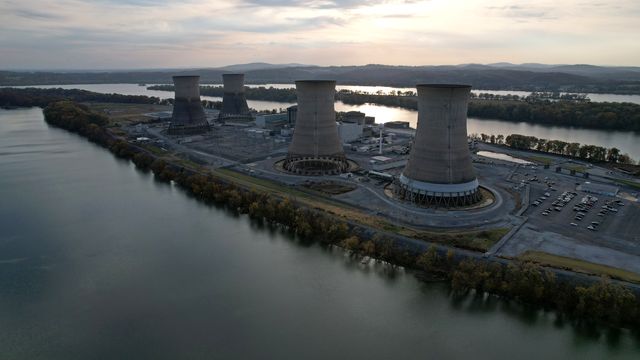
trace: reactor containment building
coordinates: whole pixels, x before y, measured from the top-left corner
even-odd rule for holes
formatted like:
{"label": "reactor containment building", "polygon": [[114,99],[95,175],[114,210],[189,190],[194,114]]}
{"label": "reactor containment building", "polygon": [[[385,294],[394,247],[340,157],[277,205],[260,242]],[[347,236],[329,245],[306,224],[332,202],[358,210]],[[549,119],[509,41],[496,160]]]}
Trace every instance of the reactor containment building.
{"label": "reactor containment building", "polygon": [[200,99],[199,76],[173,76],[175,94],[171,121],[168,128],[167,133],[171,135],[187,135],[200,134],[209,131],[209,125]]}
{"label": "reactor containment building", "polygon": [[223,74],[223,105],[218,120],[226,122],[239,122],[241,123],[253,121],[254,118],[249,109],[245,95],[244,80],[244,74]]}
{"label": "reactor containment building", "polygon": [[295,82],[298,102],[295,126],[292,141],[289,147],[287,156],[283,164],[284,169],[290,172],[301,175],[326,175],[339,174],[348,170],[349,164],[346,158],[338,132],[334,107],[336,82],[327,80],[304,80]]}
{"label": "reactor containment building", "polygon": [[407,165],[398,179],[394,182],[394,192],[397,197],[419,205],[450,207],[467,206],[479,202],[482,198],[467,142],[467,110],[471,87],[467,85],[426,84],[417,86],[418,100],[418,120],[416,134]]}

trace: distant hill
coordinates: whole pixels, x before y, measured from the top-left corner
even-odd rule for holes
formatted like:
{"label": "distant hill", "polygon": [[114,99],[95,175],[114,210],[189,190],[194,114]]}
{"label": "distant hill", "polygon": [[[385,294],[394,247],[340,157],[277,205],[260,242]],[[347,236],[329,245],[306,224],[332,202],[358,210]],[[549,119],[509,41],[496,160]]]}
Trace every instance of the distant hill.
{"label": "distant hill", "polygon": [[226,66],[221,68],[197,69],[98,72],[18,72],[0,71],[0,86],[106,83],[171,83],[171,75],[192,74],[200,75],[202,84],[221,83],[221,74],[231,72],[244,72],[247,83],[292,83],[296,80],[309,79],[329,79],[336,80],[338,84],[353,85],[372,85],[406,87],[412,87],[419,83],[463,83],[472,85],[475,89],[498,90],[550,91],[632,94],[640,94],[640,67],[608,67],[588,65],[511,64],[507,63],[428,66],[396,66],[373,64],[361,66],[315,66],[296,64],[281,64],[252,63]]}
{"label": "distant hill", "polygon": [[231,65],[220,67],[215,69],[227,71],[243,72],[256,70],[269,69],[274,69],[294,67],[300,67],[311,66],[297,63],[283,64],[273,64],[258,62],[254,63],[242,64]]}

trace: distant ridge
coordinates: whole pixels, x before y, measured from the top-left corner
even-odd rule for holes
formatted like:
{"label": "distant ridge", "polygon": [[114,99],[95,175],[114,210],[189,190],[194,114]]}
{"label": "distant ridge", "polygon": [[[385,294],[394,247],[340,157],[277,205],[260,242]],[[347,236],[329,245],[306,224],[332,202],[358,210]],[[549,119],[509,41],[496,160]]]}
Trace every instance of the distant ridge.
{"label": "distant ridge", "polygon": [[295,63],[283,64],[273,64],[261,62],[257,62],[253,63],[241,64],[230,65],[222,67],[216,68],[216,69],[228,71],[247,71],[267,69],[276,69],[294,67],[308,67],[313,65],[308,65]]}
{"label": "distant ridge", "polygon": [[412,87],[419,83],[458,83],[471,84],[475,89],[497,90],[552,91],[629,94],[640,94],[640,67],[615,67],[580,64],[568,65],[549,65],[532,63],[514,64],[504,62],[489,64],[471,64],[427,66],[400,66],[376,64],[370,64],[362,66],[318,66],[293,63],[285,64],[273,64],[258,62],[211,68],[155,69],[142,70],[96,71],[34,72],[0,71],[0,86],[108,83],[171,83],[171,75],[200,75],[202,84],[220,84],[222,74],[232,72],[241,72],[246,74],[245,81],[249,84],[259,84],[280,83],[291,84],[298,79],[326,79],[337,80],[337,84],[352,85],[371,85],[405,87]]}

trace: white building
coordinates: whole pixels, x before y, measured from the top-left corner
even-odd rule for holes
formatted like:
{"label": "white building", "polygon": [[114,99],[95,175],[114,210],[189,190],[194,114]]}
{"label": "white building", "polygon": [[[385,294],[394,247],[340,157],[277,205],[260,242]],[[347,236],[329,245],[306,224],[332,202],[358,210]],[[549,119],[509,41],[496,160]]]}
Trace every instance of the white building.
{"label": "white building", "polygon": [[341,139],[342,143],[349,143],[354,141],[362,137],[364,125],[361,122],[360,124],[356,123],[351,123],[340,122],[338,125],[338,132]]}

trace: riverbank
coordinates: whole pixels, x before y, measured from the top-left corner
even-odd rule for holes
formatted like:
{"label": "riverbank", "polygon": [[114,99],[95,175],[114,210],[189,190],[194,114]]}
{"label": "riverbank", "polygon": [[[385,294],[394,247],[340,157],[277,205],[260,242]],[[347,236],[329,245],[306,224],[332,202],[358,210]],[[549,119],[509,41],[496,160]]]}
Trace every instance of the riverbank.
{"label": "riverbank", "polygon": [[[502,259],[486,259],[480,254],[448,247],[406,237],[393,231],[383,231],[368,225],[345,219],[344,214],[329,213],[324,209],[310,208],[296,197],[283,194],[262,192],[253,184],[242,186],[213,172],[207,172],[184,163],[170,163],[159,158],[152,152],[128,142],[113,134],[113,129],[103,127],[105,118],[87,114],[87,108],[68,102],[50,104],[45,110],[45,118],[48,123],[75,132],[108,149],[118,156],[130,160],[140,169],[152,171],[161,181],[172,181],[200,200],[224,205],[232,211],[247,214],[258,221],[263,221],[278,225],[308,241],[341,246],[361,254],[385,260],[398,265],[429,272],[447,272],[454,293],[465,293],[469,291],[487,292],[528,303],[555,309],[577,319],[586,318],[616,326],[635,327],[639,323],[640,305],[636,297],[629,289],[616,282],[546,269],[531,263]],[[616,309],[604,312],[597,309]]]}
{"label": "riverbank", "polygon": [[[583,101],[579,102],[566,100],[547,100],[536,98],[514,100],[510,97],[497,95],[490,99],[473,96],[469,102],[468,111],[468,116],[484,119],[497,119],[506,121],[559,126],[570,126],[587,129],[615,130],[640,132],[640,105],[629,103],[604,103]],[[417,110],[417,99],[414,95],[388,95],[368,94],[346,90],[336,92],[336,101],[340,101],[348,105],[355,105],[374,104],[411,110]],[[246,99],[285,102],[296,102],[296,89],[289,89],[258,87],[246,87],[245,92]],[[201,86],[201,94],[205,96],[221,97],[224,92],[223,87]],[[156,85],[147,87],[150,90],[170,92],[174,90],[173,85]]]}

